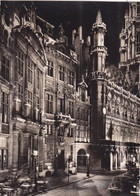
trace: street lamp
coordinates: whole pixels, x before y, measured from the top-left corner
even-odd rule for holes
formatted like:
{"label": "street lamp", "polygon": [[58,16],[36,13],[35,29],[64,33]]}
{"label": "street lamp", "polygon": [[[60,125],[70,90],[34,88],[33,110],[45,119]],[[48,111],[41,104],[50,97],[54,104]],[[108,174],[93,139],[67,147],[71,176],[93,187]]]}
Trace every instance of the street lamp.
{"label": "street lamp", "polygon": [[71,159],[69,155],[68,162],[68,184],[69,182],[69,168]]}
{"label": "street lamp", "polygon": [[33,151],[34,167],[34,176],[35,190],[36,193],[37,189],[37,174],[36,176],[37,170],[36,169],[37,161],[38,151],[36,150]]}
{"label": "street lamp", "polygon": [[87,177],[89,177],[89,168],[90,170],[89,165],[89,154],[87,154]]}

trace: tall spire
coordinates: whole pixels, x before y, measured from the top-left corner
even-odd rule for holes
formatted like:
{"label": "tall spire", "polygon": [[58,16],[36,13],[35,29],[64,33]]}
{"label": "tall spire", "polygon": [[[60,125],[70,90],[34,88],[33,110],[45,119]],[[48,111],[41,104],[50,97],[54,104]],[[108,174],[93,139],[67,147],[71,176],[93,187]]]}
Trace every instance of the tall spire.
{"label": "tall spire", "polygon": [[98,24],[102,24],[102,19],[101,12],[102,11],[98,10],[96,20],[97,25]]}

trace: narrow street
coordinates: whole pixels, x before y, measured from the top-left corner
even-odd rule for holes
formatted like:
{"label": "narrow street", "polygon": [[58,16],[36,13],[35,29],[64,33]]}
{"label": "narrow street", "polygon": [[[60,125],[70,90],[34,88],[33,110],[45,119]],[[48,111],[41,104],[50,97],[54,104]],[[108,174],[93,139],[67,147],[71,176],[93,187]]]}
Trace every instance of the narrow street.
{"label": "narrow street", "polygon": [[[112,194],[107,190],[109,183],[110,183],[113,176],[98,175],[91,178],[83,180],[79,182],[75,183],[65,186],[49,191],[47,193],[41,194],[36,195],[38,196],[114,196],[114,194]],[[119,194],[119,196],[131,196],[131,194],[126,194],[122,193],[124,194]]]}

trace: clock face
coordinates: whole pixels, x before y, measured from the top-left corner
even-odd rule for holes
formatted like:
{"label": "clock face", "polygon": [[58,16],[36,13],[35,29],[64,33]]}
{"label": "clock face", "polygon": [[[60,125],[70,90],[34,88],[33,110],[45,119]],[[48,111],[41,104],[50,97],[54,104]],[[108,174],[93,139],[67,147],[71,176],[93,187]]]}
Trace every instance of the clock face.
{"label": "clock face", "polygon": [[106,114],[106,108],[104,106],[103,110],[103,114]]}

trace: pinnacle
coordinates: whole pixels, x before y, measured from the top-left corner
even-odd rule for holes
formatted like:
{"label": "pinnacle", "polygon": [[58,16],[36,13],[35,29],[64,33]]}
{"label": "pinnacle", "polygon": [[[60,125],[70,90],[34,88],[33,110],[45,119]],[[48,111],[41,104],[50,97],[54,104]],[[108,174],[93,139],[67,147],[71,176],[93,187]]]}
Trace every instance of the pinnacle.
{"label": "pinnacle", "polygon": [[102,23],[102,19],[101,12],[99,9],[97,13],[96,22],[97,24],[101,24]]}

